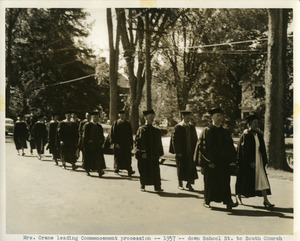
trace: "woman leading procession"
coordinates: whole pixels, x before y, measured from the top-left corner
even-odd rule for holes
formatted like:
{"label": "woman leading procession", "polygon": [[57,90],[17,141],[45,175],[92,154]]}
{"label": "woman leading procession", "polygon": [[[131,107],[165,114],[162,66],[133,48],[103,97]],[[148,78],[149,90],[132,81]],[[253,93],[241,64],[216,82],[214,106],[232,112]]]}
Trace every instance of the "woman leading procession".
{"label": "woman leading procession", "polygon": [[268,162],[267,157],[265,145],[264,141],[263,136],[259,131],[258,126],[258,115],[254,114],[247,117],[246,118],[248,124],[248,128],[243,133],[240,139],[238,146],[238,163],[239,169],[237,175],[236,189],[236,193],[240,202],[242,203],[241,196],[247,197],[262,196],[264,197],[263,205],[268,208],[276,206],[270,203],[267,196],[271,194],[269,181],[267,175],[265,168]]}

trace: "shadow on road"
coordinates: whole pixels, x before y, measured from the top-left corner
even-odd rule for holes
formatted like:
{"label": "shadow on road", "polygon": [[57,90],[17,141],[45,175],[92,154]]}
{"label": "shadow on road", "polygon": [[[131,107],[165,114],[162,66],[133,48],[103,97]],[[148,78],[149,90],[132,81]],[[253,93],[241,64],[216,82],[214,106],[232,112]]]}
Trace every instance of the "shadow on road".
{"label": "shadow on road", "polygon": [[[229,211],[225,208],[213,207],[210,209],[214,211],[231,212],[227,215],[234,216],[239,216],[258,217],[276,217],[288,219],[293,219],[293,216],[287,216],[284,214],[280,212],[273,210],[264,210],[266,211],[260,210],[249,210],[237,209],[233,209]],[[251,207],[258,207],[256,206],[249,206]],[[261,207],[259,207],[262,209],[265,209]],[[250,205],[246,205],[248,206]]]}
{"label": "shadow on road", "polygon": [[172,197],[179,198],[192,198],[203,199],[203,198],[197,195],[189,193],[178,193],[162,192],[148,191],[146,190],[147,193],[156,194],[161,197],[165,197],[174,198]]}
{"label": "shadow on road", "polygon": [[[118,180],[125,180],[138,181],[139,179],[135,177],[126,177],[122,176],[124,177],[118,176],[105,176],[105,174],[100,178],[102,179]],[[94,175],[90,174],[90,177],[97,178],[99,178],[99,176],[98,175]]]}
{"label": "shadow on road", "polygon": [[[288,208],[272,207],[274,208],[269,208],[266,210],[272,211],[286,213],[292,213],[294,212],[293,208]],[[266,208],[262,206],[249,205],[245,205],[244,203],[244,206],[252,207],[252,208],[265,210]]]}

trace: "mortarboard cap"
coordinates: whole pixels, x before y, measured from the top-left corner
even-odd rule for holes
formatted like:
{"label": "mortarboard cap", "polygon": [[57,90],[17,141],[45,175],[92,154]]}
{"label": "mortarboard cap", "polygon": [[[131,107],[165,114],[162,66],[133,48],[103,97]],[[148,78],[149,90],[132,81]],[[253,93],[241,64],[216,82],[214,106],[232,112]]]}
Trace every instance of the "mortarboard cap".
{"label": "mortarboard cap", "polygon": [[216,113],[220,113],[223,114],[223,112],[222,108],[218,107],[219,108],[214,108],[208,111],[211,116]]}
{"label": "mortarboard cap", "polygon": [[143,111],[143,115],[145,116],[149,114],[154,114],[155,116],[155,113],[153,109],[151,109],[149,110]]}
{"label": "mortarboard cap", "polygon": [[99,115],[101,113],[97,110],[90,112],[90,115]]}
{"label": "mortarboard cap", "polygon": [[184,116],[192,114],[192,112],[187,110],[182,110],[180,113]]}
{"label": "mortarboard cap", "polygon": [[259,119],[257,114],[253,114],[251,115],[247,115],[249,116],[245,117],[246,121],[249,123],[256,119]]}

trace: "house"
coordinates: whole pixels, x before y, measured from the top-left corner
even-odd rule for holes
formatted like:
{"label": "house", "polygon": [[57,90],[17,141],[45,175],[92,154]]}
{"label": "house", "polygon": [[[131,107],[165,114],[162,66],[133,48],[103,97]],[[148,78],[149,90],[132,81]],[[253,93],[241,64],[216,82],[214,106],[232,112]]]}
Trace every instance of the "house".
{"label": "house", "polygon": [[264,92],[265,94],[264,83],[260,80],[256,80],[252,77],[248,75],[245,75],[238,84],[241,86],[242,92],[241,102],[239,106],[239,107],[241,111],[241,119],[243,119],[252,112],[255,112],[264,102]]}

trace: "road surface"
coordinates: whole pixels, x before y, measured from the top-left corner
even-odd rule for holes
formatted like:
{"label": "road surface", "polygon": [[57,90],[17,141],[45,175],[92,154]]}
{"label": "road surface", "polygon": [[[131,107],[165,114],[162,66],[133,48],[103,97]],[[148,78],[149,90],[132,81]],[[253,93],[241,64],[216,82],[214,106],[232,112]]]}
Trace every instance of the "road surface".
{"label": "road surface", "polygon": [[[243,200],[246,205],[241,205],[231,211],[227,211],[222,204],[212,203],[213,209],[203,208],[203,178],[199,171],[199,177],[194,186],[195,192],[177,189],[176,167],[173,162],[167,161],[161,166],[162,188],[166,191],[162,193],[153,192],[153,187],[146,187],[147,192],[140,192],[139,178],[136,161],[133,157],[133,169],[137,171],[130,179],[126,172],[116,175],[113,170],[113,156],[105,155],[107,167],[103,178],[98,178],[96,173],[91,173],[93,177],[88,177],[82,168],[72,171],[69,165],[67,170],[55,165],[48,153],[40,160],[34,155],[29,155],[28,149],[25,156],[18,156],[11,138],[6,138],[6,234],[54,234],[111,235],[115,234],[124,235],[217,235],[235,235],[239,234],[256,235],[291,235],[293,231],[293,181],[270,178],[271,189],[273,194],[269,200],[277,206],[272,210],[263,209],[263,199],[258,197]],[[232,190],[234,190],[235,177],[231,177]]]}

